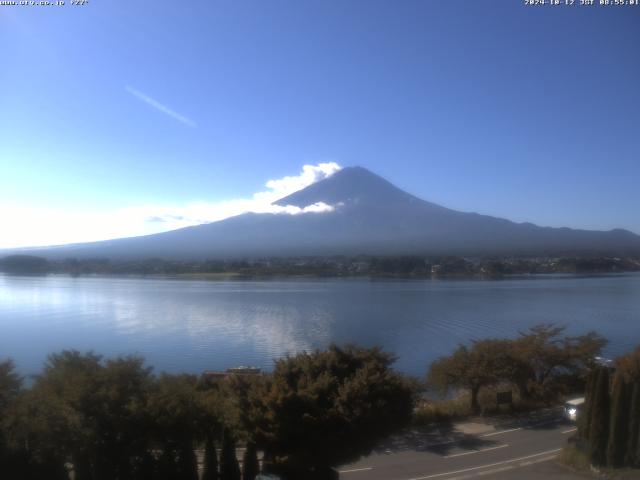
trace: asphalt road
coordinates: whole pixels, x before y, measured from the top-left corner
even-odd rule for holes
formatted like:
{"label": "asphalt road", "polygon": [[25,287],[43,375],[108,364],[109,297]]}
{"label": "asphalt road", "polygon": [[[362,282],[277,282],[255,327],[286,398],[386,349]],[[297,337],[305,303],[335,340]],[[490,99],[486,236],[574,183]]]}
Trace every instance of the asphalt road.
{"label": "asphalt road", "polygon": [[[546,418],[502,426],[483,426],[479,424],[467,424],[469,428],[455,428],[414,441],[408,441],[403,444],[381,449],[355,463],[339,468],[341,480],[449,480],[479,477],[490,478],[528,478],[534,467],[553,460],[575,431],[575,427],[556,417]],[[554,479],[554,474],[544,475],[545,480]],[[576,476],[562,474],[562,478],[581,478]],[[531,478],[541,478],[536,474]]]}

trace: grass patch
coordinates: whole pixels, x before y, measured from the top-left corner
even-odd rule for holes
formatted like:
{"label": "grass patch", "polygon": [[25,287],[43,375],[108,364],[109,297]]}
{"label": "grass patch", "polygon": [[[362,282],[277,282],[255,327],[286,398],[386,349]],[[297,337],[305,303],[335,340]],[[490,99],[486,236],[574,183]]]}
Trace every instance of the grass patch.
{"label": "grass patch", "polygon": [[574,446],[570,445],[565,447],[559,454],[558,461],[562,464],[574,470],[581,472],[591,472],[591,465],[587,454]]}
{"label": "grass patch", "polygon": [[[462,392],[452,398],[446,399],[425,399],[416,409],[414,415],[414,425],[425,425],[431,423],[445,422],[463,419],[474,415],[470,407],[470,397],[468,393]],[[494,397],[494,405],[491,405],[488,395],[479,397],[480,410],[479,414],[484,415],[488,415],[499,412],[495,403],[495,394]]]}
{"label": "grass patch", "polygon": [[463,394],[458,397],[453,399],[433,401],[424,401],[415,409],[413,420],[413,424],[417,426],[427,425],[433,423],[447,422],[472,415],[469,406],[469,401]]}
{"label": "grass patch", "polygon": [[558,458],[559,463],[579,473],[590,474],[595,478],[602,478],[610,480],[640,480],[640,469],[626,468],[621,468],[617,469],[604,467],[597,469],[591,466],[587,453],[573,445],[569,445],[562,449]]}
{"label": "grass patch", "polygon": [[[413,423],[417,426],[462,419],[473,416],[470,406],[470,394],[463,391],[453,397],[446,399],[437,399],[425,398],[415,410]],[[497,405],[497,392],[509,391],[509,386],[484,387],[479,393],[478,401],[480,409],[477,413],[483,416],[489,416],[507,413],[515,413],[531,411],[550,406],[548,402],[521,399],[516,389],[512,388],[513,405]]]}

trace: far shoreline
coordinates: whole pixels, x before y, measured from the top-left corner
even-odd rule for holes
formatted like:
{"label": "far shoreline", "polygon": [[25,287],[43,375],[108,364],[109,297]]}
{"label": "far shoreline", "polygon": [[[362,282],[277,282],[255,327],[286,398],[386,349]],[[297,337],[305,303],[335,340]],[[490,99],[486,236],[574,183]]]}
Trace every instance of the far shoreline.
{"label": "far shoreline", "polygon": [[203,281],[207,282],[236,281],[240,282],[249,281],[302,281],[325,280],[329,281],[342,280],[347,281],[358,280],[381,281],[413,281],[417,282],[432,281],[441,281],[454,282],[458,281],[497,282],[515,280],[547,280],[609,278],[635,276],[640,275],[640,271],[608,272],[585,272],[573,273],[567,272],[516,274],[507,274],[499,276],[464,275],[418,276],[384,275],[351,275],[273,274],[251,275],[238,272],[163,274],[153,273],[149,274],[129,273],[99,273],[73,274],[61,272],[30,273],[11,273],[0,271],[0,277],[11,278],[48,278],[93,279],[121,279],[154,280]]}
{"label": "far shoreline", "polygon": [[155,258],[116,259],[104,258],[70,258],[54,260],[30,255],[11,255],[0,259],[0,272],[23,275],[66,274],[72,277],[93,275],[211,280],[252,279],[357,278],[384,279],[440,279],[495,280],[514,278],[529,278],[541,275],[579,275],[586,276],[640,272],[640,257],[634,256],[622,257],[593,255],[592,256],[569,255],[563,256],[480,256],[476,257],[404,255],[384,256],[362,255],[321,257],[273,257],[230,259],[208,259],[186,260]]}

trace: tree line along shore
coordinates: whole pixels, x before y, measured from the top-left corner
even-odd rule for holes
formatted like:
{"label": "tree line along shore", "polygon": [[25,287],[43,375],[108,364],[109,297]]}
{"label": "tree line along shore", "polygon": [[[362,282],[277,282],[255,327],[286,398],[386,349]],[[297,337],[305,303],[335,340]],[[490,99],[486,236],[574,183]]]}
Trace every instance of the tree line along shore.
{"label": "tree line along shore", "polygon": [[[413,423],[441,420],[448,404],[465,404],[456,414],[489,413],[495,400],[486,394],[507,389],[514,392],[515,408],[530,408],[555,404],[570,394],[587,390],[587,427],[580,426],[581,449],[595,465],[640,467],[639,422],[640,348],[617,359],[615,373],[600,367],[597,358],[607,341],[595,332],[571,337],[557,325],[538,325],[512,339],[486,339],[459,346],[452,354],[434,361],[421,381],[393,370],[394,356],[380,349],[331,345],[326,349],[292,355],[277,360],[271,372],[236,371],[223,375],[157,374],[138,356],[104,358],[91,352],[63,351],[51,355],[28,388],[10,360],[0,361],[0,470],[6,478],[74,480],[183,480],[254,480],[259,472],[277,474],[285,480],[337,478],[335,468],[369,453],[384,438]],[[616,379],[610,384],[601,378],[605,372]],[[616,453],[623,443],[624,455]]]}
{"label": "tree line along shore", "polygon": [[83,259],[71,258],[52,260],[36,256],[19,254],[0,258],[0,271],[11,274],[67,274],[75,276],[96,274],[107,275],[161,275],[191,277],[197,278],[298,276],[333,277],[356,276],[414,278],[439,278],[444,277],[473,278],[498,278],[511,275],[552,274],[556,273],[575,274],[593,274],[635,272],[640,271],[640,257],[584,256],[527,257],[387,256],[282,257],[249,259],[172,260],[156,258],[129,260],[114,260],[98,258]]}

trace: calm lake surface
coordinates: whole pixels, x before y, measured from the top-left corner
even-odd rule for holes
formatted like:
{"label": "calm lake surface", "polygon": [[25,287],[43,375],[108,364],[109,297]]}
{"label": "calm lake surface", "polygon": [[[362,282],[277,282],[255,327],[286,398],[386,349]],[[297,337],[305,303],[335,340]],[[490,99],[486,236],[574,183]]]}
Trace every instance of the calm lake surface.
{"label": "calm lake surface", "polygon": [[131,278],[50,276],[40,277],[0,276],[0,358],[12,357],[23,375],[38,372],[47,354],[64,349],[91,350],[106,355],[141,353],[157,371],[198,373],[207,369],[221,369],[241,365],[256,365],[270,370],[274,360],[288,352],[324,347],[331,342],[381,345],[398,356],[397,368],[407,373],[423,376],[430,361],[449,352],[460,342],[494,336],[514,336],[521,330],[544,321],[566,325],[572,335],[596,329],[611,341],[605,353],[610,357],[629,350],[640,343],[640,274],[593,277],[549,276],[490,281],[470,280],[438,280],[300,279],[252,281],[211,281]]}

